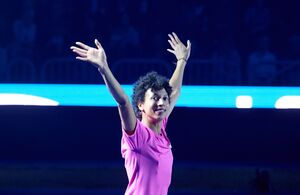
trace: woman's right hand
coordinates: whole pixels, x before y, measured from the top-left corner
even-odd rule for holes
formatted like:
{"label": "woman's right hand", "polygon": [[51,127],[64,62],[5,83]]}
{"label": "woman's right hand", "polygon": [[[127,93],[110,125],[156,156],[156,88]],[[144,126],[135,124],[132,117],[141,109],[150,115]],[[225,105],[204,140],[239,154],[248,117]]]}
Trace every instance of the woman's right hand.
{"label": "woman's right hand", "polygon": [[98,68],[99,71],[101,71],[108,67],[107,60],[107,58],[104,50],[100,43],[96,38],[95,40],[95,44],[97,48],[94,48],[89,46],[85,44],[80,42],[76,42],[76,45],[78,46],[71,46],[72,51],[79,55],[75,58],[84,61],[90,62],[91,63]]}

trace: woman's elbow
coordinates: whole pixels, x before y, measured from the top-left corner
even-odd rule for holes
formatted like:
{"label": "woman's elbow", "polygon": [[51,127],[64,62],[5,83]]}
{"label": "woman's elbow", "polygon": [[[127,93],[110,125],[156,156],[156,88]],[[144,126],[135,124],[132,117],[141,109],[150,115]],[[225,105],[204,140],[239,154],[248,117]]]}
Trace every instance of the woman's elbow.
{"label": "woman's elbow", "polygon": [[125,97],[121,98],[117,101],[120,106],[124,106],[131,103],[130,102],[130,101],[128,97],[127,96],[123,96]]}

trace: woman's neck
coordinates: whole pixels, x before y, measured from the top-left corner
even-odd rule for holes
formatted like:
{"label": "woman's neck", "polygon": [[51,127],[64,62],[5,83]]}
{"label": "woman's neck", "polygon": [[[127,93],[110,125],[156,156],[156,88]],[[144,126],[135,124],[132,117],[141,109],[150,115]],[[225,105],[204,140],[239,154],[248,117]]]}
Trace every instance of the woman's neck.
{"label": "woman's neck", "polygon": [[153,122],[144,118],[143,117],[141,122],[146,126],[156,133],[158,134],[162,133],[161,132],[162,121],[157,122]]}

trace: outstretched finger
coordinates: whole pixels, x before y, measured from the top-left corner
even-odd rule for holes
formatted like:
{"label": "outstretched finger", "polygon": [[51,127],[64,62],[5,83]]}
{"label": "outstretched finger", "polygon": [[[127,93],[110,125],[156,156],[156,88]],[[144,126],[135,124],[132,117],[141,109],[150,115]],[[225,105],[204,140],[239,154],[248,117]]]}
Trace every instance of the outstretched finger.
{"label": "outstretched finger", "polygon": [[175,50],[175,46],[173,42],[170,40],[168,40],[169,43],[171,47]]}
{"label": "outstretched finger", "polygon": [[191,48],[191,43],[189,39],[187,42],[187,49],[190,50]]}
{"label": "outstretched finger", "polygon": [[83,57],[76,57],[76,59],[83,61],[87,61],[87,58]]}
{"label": "outstretched finger", "polygon": [[168,52],[175,54],[175,51],[170,49],[167,49]]}
{"label": "outstretched finger", "polygon": [[175,39],[177,43],[181,43],[181,42],[177,35],[175,34],[177,33],[172,32],[172,34]]}
{"label": "outstretched finger", "polygon": [[96,45],[98,49],[102,49],[102,46],[100,42],[96,39],[95,40],[95,45]]}
{"label": "outstretched finger", "polygon": [[174,45],[178,43],[175,39],[171,34],[168,34],[168,35],[171,40],[173,44]]}
{"label": "outstretched finger", "polygon": [[72,51],[82,57],[86,57],[87,55],[87,53],[80,50],[76,48],[75,47]]}
{"label": "outstretched finger", "polygon": [[73,46],[69,49],[72,49],[74,51],[78,51],[82,53],[86,53],[88,51],[84,49],[83,49]]}
{"label": "outstretched finger", "polygon": [[90,48],[92,48],[87,45],[81,42],[77,42],[75,43],[84,49],[89,50]]}

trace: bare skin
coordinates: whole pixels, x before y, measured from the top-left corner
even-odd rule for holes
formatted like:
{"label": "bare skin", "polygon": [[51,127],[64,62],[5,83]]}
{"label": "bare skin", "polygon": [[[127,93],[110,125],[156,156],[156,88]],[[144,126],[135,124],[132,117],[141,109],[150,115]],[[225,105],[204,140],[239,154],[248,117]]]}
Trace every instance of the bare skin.
{"label": "bare skin", "polygon": [[[139,103],[139,108],[142,112],[142,123],[155,132],[160,133],[163,118],[170,115],[180,94],[180,90],[182,86],[183,75],[185,67],[191,51],[191,44],[188,40],[186,46],[182,43],[176,34],[168,34],[169,38],[168,41],[172,49],[167,49],[167,51],[175,55],[177,60],[176,67],[169,82],[173,90],[171,95],[167,98],[165,90],[154,92],[148,90],[145,95],[145,101]],[[107,58],[104,50],[99,41],[95,38],[95,43],[96,47],[91,47],[81,42],[76,42],[76,46],[72,46],[71,50],[78,55],[76,59],[92,63],[99,71],[108,89],[118,104],[119,113],[123,129],[129,132],[134,130],[136,123],[136,117],[128,96],[125,93],[121,86],[112,73],[108,65]],[[170,104],[168,98],[170,98]]]}

